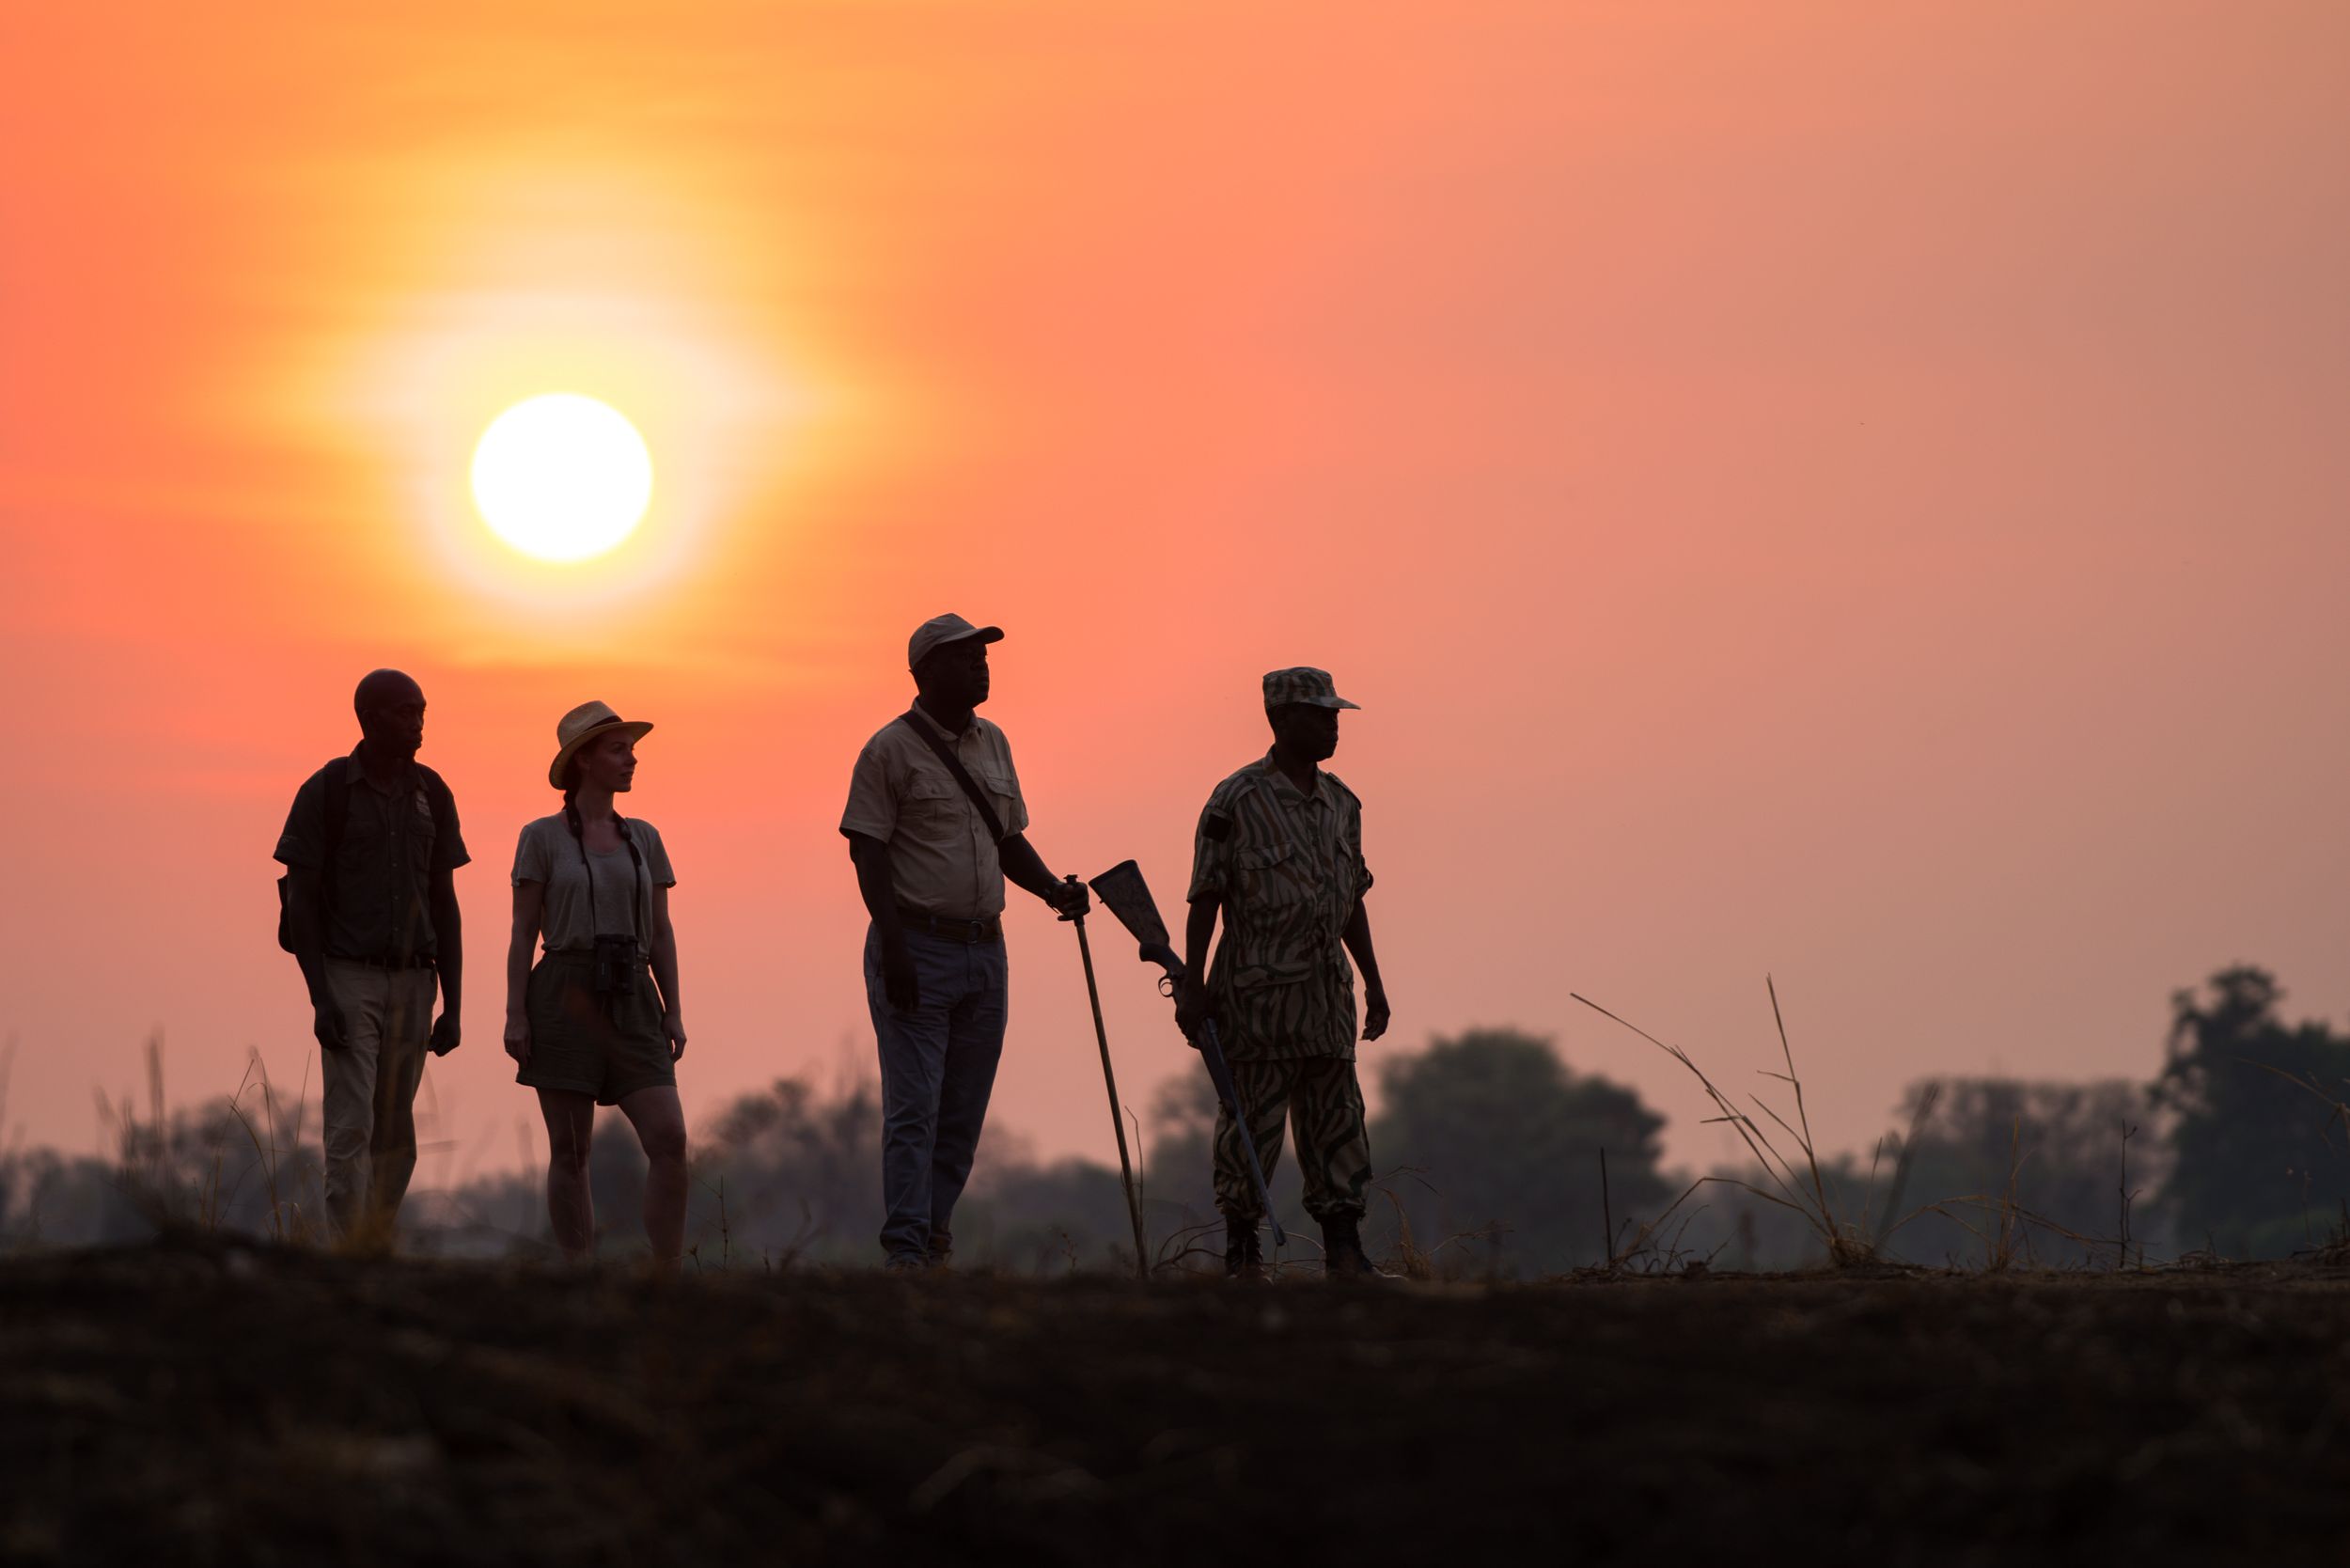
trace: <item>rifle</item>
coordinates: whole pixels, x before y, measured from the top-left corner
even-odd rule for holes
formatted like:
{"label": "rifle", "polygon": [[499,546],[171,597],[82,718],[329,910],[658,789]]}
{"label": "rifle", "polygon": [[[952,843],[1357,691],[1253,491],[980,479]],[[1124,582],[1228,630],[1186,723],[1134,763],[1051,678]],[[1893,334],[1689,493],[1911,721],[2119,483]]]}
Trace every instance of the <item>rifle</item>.
{"label": "rifle", "polygon": [[[1173,996],[1180,990],[1186,969],[1172,948],[1170,938],[1136,862],[1130,858],[1089,881],[1095,895],[1138,942],[1142,961],[1158,964],[1165,972],[1159,985],[1163,994]],[[1250,1130],[1246,1108],[1239,1098],[1212,1018],[1207,1018],[1190,1043],[1201,1055],[1218,1097],[1232,1120],[1277,1248],[1286,1246],[1286,1235],[1275,1214],[1270,1191]]]}

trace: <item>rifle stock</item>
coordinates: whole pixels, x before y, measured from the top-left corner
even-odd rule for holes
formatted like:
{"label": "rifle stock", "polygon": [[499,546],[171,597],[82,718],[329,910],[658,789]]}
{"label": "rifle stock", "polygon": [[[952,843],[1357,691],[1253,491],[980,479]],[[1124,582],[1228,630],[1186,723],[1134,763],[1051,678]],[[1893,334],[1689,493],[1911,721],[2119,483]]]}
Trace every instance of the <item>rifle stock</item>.
{"label": "rifle stock", "polygon": [[[1136,862],[1129,858],[1091,880],[1089,885],[1101,902],[1138,943],[1142,961],[1159,965],[1165,972],[1165,988],[1171,994],[1180,993],[1186,968],[1174,950],[1166,927]],[[1286,1246],[1286,1235],[1275,1213],[1272,1199],[1245,1110],[1211,1017],[1189,1042],[1200,1054],[1220,1102],[1231,1116],[1277,1248]]]}

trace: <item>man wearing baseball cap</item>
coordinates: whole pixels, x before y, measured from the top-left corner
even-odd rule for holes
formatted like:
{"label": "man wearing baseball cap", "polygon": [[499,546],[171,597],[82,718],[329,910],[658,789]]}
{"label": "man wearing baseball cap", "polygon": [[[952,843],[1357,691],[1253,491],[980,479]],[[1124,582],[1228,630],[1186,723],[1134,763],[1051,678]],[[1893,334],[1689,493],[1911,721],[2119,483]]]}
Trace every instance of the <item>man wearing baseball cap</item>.
{"label": "man wearing baseball cap", "polygon": [[883,1185],[887,1216],[881,1239],[889,1268],[942,1266],[951,1254],[951,1212],[969,1176],[1001,1050],[1007,1015],[1007,964],[1001,922],[1007,877],[1069,919],[1090,906],[1082,884],[1058,882],[1025,836],[1028,816],[1004,733],[973,711],[990,695],[987,648],[1005,635],[947,613],[924,621],[910,636],[907,660],[918,692],[912,707],[874,733],[856,759],[842,823],[870,922],[864,949],[865,979],[880,1055],[884,1111]]}
{"label": "man wearing baseball cap", "polygon": [[[1356,1027],[1351,953],[1363,977],[1366,1004],[1361,1039],[1376,1041],[1390,1019],[1363,899],[1373,883],[1362,854],[1360,799],[1320,763],[1337,749],[1340,711],[1358,706],[1339,697],[1327,671],[1299,666],[1262,677],[1263,706],[1275,739],[1269,752],[1215,786],[1198,823],[1186,936],[1186,982],[1177,1013],[1188,1036],[1203,1017],[1214,1018],[1251,1133],[1268,1171],[1278,1159],[1286,1120],[1293,1123],[1307,1210],[1323,1227],[1326,1274],[1358,1278],[1374,1272],[1358,1238],[1371,1168],[1355,1057]],[[1229,1107],[1222,1107],[1214,1137],[1214,1201],[1227,1221],[1227,1273],[1239,1278],[1261,1275],[1261,1207]],[[1220,912],[1225,928],[1212,968],[1203,964]]]}

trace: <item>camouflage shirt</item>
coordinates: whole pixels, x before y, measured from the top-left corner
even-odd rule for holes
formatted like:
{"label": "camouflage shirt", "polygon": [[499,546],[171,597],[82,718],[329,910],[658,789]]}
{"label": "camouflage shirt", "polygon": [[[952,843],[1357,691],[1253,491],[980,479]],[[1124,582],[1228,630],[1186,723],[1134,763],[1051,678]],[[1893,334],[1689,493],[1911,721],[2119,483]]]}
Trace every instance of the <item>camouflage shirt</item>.
{"label": "camouflage shirt", "polygon": [[1221,902],[1225,930],[1210,971],[1209,989],[1225,1050],[1234,1058],[1354,1058],[1356,1032],[1353,975],[1341,935],[1372,880],[1361,852],[1360,800],[1331,773],[1319,772],[1311,793],[1301,792],[1268,756],[1227,777],[1212,793],[1197,828],[1190,901],[1214,897]]}

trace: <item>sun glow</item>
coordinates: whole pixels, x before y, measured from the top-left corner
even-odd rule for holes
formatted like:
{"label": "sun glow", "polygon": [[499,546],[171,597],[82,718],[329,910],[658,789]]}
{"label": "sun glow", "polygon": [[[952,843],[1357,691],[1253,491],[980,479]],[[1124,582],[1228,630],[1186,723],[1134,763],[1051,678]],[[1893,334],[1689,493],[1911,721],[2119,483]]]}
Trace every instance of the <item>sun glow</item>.
{"label": "sun glow", "polygon": [[627,418],[605,403],[575,393],[535,396],[506,410],[482,432],[470,470],[473,494],[482,518],[502,540],[528,556],[549,561],[577,561],[602,554],[626,540],[644,515],[652,491],[652,464],[646,443]]}
{"label": "sun glow", "polygon": [[[434,165],[419,170],[412,199],[431,216],[398,270],[376,280],[384,309],[331,353],[288,365],[275,391],[287,421],[377,477],[379,545],[399,557],[418,543],[431,551],[434,580],[465,590],[446,603],[452,629],[481,654],[542,656],[551,648],[594,642],[603,628],[576,614],[582,606],[634,604],[650,613],[684,613],[677,590],[735,550],[802,532],[790,502],[821,474],[851,462],[838,425],[840,393],[802,343],[772,316],[780,267],[811,265],[823,247],[709,244],[735,207],[709,204],[701,185],[602,165],[590,172],[526,161]],[[636,503],[614,506],[593,491],[575,512],[549,498],[572,463],[524,462],[509,475],[490,427],[549,393],[606,400],[626,416],[597,421],[635,471],[605,488]]]}

